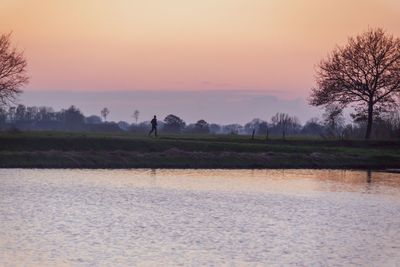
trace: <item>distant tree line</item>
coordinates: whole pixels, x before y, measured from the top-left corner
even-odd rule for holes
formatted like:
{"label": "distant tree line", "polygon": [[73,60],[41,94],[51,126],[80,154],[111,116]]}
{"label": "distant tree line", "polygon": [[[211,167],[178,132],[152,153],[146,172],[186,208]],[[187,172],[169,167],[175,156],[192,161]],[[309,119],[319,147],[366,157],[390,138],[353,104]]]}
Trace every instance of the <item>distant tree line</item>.
{"label": "distant tree line", "polygon": [[[321,118],[312,118],[302,125],[297,117],[284,113],[277,113],[268,120],[254,119],[244,125],[238,124],[232,124],[222,125],[208,122],[203,119],[188,124],[181,118],[172,114],[159,121],[159,132],[166,134],[219,134],[263,136],[263,138],[278,137],[284,139],[290,136],[303,136],[318,137],[326,139],[339,139],[362,138],[368,126],[365,118],[354,116],[352,123],[346,123],[341,109],[333,107],[327,109]],[[135,110],[134,123],[123,121],[115,122],[106,120],[110,111],[107,107],[99,111],[100,116],[96,115],[85,116],[77,107],[73,106],[57,111],[50,107],[38,107],[34,106],[28,107],[21,104],[0,109],[0,129],[4,131],[53,131],[108,132],[128,132],[140,134],[145,134],[150,130],[150,121],[138,122],[139,111]],[[371,137],[379,139],[391,139],[400,138],[400,112],[391,112],[374,119],[376,127],[372,129]]]}

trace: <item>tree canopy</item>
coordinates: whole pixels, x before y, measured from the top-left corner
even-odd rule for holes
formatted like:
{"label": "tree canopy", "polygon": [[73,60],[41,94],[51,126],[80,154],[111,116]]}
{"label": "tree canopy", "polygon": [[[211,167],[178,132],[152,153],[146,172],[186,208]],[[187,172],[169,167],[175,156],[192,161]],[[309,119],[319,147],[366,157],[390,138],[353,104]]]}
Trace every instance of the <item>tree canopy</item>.
{"label": "tree canopy", "polygon": [[164,130],[167,132],[179,133],[185,127],[186,123],[179,117],[175,115],[171,114],[169,114],[164,120],[165,124],[164,126]]}
{"label": "tree canopy", "polygon": [[11,34],[4,34],[0,36],[0,106],[5,106],[10,102],[14,102],[15,98],[18,94],[22,92],[21,89],[23,85],[27,84],[29,80],[26,69],[27,67],[27,63],[22,52],[17,51],[17,49],[11,46]]}

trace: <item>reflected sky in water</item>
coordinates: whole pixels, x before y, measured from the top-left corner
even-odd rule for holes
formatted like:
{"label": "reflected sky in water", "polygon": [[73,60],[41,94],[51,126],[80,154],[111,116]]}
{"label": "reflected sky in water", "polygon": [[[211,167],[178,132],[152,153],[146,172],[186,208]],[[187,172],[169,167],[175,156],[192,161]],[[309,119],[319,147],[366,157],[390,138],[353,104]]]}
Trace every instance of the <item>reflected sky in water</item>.
{"label": "reflected sky in water", "polygon": [[57,185],[65,184],[117,187],[131,187],[135,188],[150,187],[189,190],[205,190],[247,192],[276,192],[290,194],[304,194],[323,192],[352,192],[385,195],[400,196],[400,174],[384,172],[341,170],[306,170],[302,169],[286,170],[217,170],[209,169],[204,170],[188,169],[184,170],[168,169],[103,170],[47,170],[1,170],[0,175],[5,176],[17,175],[26,179],[31,183],[47,183]]}
{"label": "reflected sky in water", "polygon": [[118,266],[192,265],[274,266],[291,265],[299,266],[353,265],[394,266],[400,262],[400,174],[377,172],[338,170],[164,170],[155,169],[121,170],[42,170],[2,169],[0,175],[0,266]]}

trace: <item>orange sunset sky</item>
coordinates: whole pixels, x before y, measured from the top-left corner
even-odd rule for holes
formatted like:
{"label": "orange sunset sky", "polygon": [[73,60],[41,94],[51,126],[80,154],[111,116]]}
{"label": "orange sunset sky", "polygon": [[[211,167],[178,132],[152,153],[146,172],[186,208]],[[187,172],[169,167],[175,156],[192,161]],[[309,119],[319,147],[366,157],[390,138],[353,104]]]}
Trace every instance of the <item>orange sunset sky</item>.
{"label": "orange sunset sky", "polygon": [[281,91],[294,96],[306,96],[313,85],[314,65],[337,44],[343,44],[348,36],[361,32],[371,27],[383,27],[389,32],[400,37],[400,0],[394,0],[183,0],[39,0],[0,0],[0,32],[5,33],[13,31],[13,42],[24,51],[28,61],[31,81],[24,91],[43,90],[73,90],[77,91],[110,90],[260,90]]}

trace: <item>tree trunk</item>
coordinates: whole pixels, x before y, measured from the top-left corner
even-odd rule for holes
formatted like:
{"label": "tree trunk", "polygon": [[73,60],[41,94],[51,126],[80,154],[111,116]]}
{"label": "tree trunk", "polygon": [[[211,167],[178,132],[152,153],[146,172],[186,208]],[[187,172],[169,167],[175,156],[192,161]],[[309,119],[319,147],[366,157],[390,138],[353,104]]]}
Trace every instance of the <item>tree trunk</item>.
{"label": "tree trunk", "polygon": [[367,123],[367,127],[365,137],[366,140],[370,139],[372,127],[373,121],[373,105],[370,101],[370,103],[368,103],[368,112]]}

